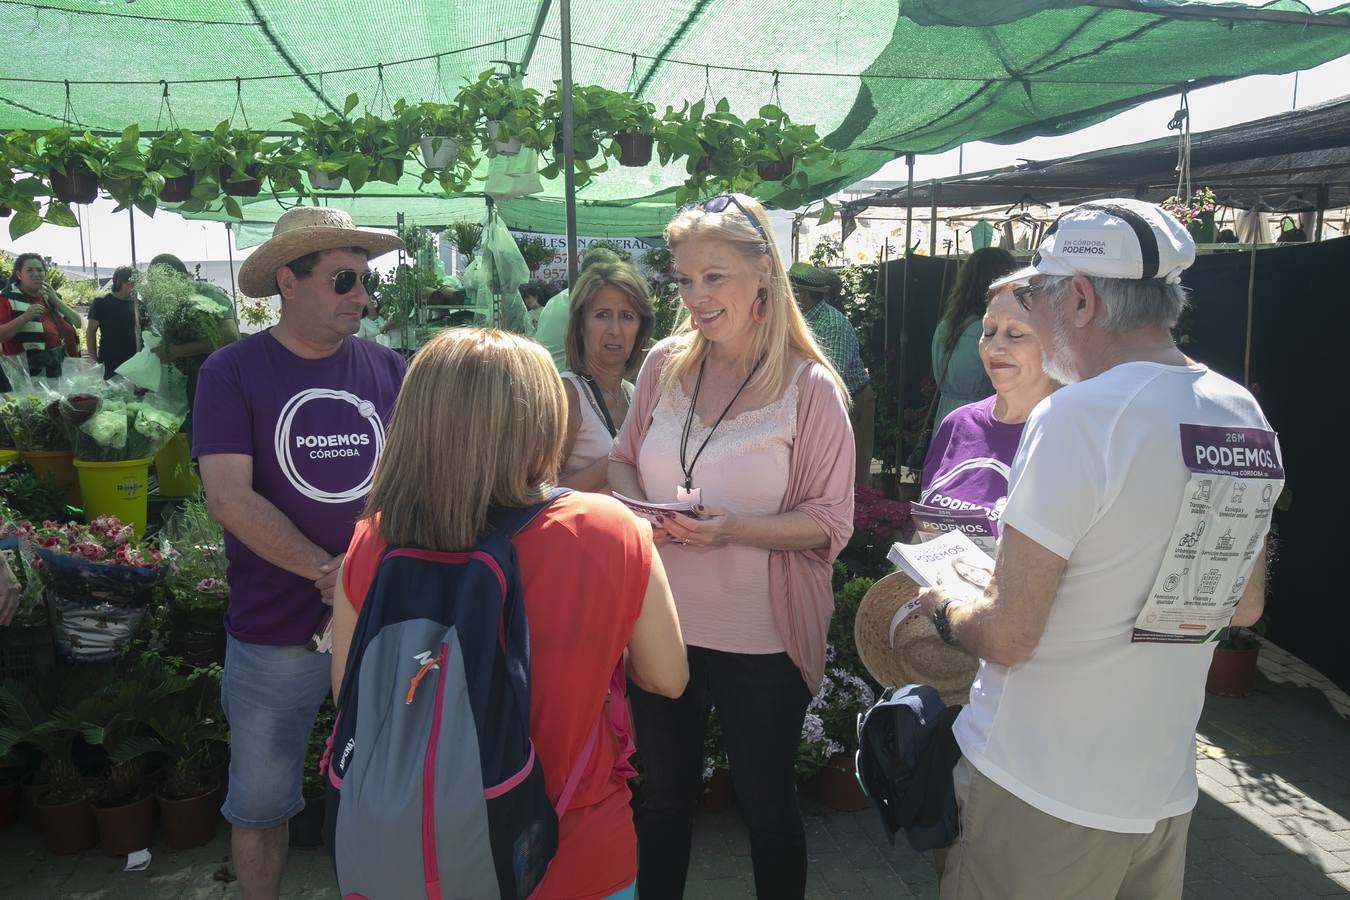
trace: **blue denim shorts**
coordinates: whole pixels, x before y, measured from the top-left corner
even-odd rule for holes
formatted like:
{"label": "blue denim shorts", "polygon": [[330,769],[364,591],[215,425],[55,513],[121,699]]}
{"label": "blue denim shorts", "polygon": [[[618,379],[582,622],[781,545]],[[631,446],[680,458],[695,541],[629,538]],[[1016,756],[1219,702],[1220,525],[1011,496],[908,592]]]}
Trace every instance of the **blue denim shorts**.
{"label": "blue denim shorts", "polygon": [[220,813],[236,827],[263,830],[283,824],[303,809],[302,787],[306,752],[316,713],[330,689],[331,655],[312,652],[301,646],[270,646],[241,642],[229,636],[220,693],[231,736],[228,792]]}

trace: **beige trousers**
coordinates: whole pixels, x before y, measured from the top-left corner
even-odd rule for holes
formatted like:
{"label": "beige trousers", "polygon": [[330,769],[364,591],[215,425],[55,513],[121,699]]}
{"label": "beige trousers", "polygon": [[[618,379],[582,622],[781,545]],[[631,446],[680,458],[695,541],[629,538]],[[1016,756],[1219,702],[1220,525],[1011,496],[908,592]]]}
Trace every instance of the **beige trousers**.
{"label": "beige trousers", "polygon": [[1179,900],[1182,896],[1187,834],[1192,813],[1163,820],[1148,834],[1119,833],[1078,826],[1041,812],[994,783],[963,759],[953,771],[962,826],[960,838],[948,851],[941,877],[940,900]]}

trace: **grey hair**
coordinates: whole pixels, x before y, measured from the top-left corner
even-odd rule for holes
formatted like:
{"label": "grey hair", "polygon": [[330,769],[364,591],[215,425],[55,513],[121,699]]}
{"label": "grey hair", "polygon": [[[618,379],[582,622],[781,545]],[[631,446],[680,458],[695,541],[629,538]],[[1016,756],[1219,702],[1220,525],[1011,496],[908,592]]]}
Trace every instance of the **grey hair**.
{"label": "grey hair", "polygon": [[[1160,326],[1170,329],[1175,327],[1188,301],[1189,290],[1178,283],[1168,283],[1161,279],[1124,279],[1084,276],[1092,286],[1102,309],[1100,321],[1102,329],[1108,333],[1117,334],[1143,328]],[[1048,284],[1045,290],[1052,302],[1058,304],[1073,276],[1058,276],[1045,279]]]}

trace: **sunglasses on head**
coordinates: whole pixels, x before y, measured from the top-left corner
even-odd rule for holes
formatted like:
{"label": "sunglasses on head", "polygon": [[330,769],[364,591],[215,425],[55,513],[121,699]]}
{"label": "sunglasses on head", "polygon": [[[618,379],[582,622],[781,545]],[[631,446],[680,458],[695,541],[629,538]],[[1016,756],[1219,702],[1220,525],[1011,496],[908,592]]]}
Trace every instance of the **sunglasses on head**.
{"label": "sunglasses on head", "polygon": [[1040,289],[1042,285],[1029,283],[1012,289],[1012,294],[1018,303],[1025,312],[1030,312],[1029,305],[1029,297]]}
{"label": "sunglasses on head", "polygon": [[767,244],[770,240],[764,228],[756,217],[749,212],[732,194],[722,194],[703,201],[689,204],[684,208],[697,208],[708,213],[724,213],[729,206],[734,206],[737,211],[746,218],[759,235]]}
{"label": "sunglasses on head", "polygon": [[368,296],[373,295],[378,289],[380,282],[379,273],[373,270],[369,270],[363,273],[359,273],[352,269],[342,269],[329,276],[335,293],[339,295],[345,295],[351,292],[359,280]]}

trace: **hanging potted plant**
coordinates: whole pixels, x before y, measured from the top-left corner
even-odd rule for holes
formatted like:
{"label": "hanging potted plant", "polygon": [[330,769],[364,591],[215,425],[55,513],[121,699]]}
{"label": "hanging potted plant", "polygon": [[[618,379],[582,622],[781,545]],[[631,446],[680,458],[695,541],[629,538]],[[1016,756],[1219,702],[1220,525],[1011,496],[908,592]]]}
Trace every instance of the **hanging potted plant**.
{"label": "hanging potted plant", "polygon": [[556,252],[544,237],[532,235],[527,236],[516,236],[515,241],[525,263],[532,277],[541,266],[555,258]]}
{"label": "hanging potted plant", "polygon": [[747,132],[754,139],[753,144],[756,148],[752,155],[759,178],[766,181],[781,181],[787,178],[795,166],[803,166],[828,157],[830,152],[821,145],[814,126],[794,124],[784,111],[775,105],[769,104],[760,108],[758,116],[745,122]]}
{"label": "hanging potted plant", "polygon": [[342,113],[330,112],[313,116],[296,113],[284,121],[300,126],[297,138],[299,150],[294,160],[298,167],[304,167],[308,173],[310,185],[314,190],[338,190],[348,169],[355,161],[357,168],[353,181],[353,189],[357,189],[365,182],[371,163],[360,152],[354,123],[347,117],[359,103],[359,96],[353,92],[345,100]]}
{"label": "hanging potted plant", "polygon": [[615,148],[612,152],[621,166],[640,167],[648,165],[652,158],[657,122],[654,105],[628,92],[611,92],[604,102],[606,111],[614,124],[613,140]]}
{"label": "hanging potted plant", "polygon": [[704,101],[700,100],[681,111],[668,110],[657,128],[657,145],[660,160],[663,164],[677,157],[687,157],[686,170],[690,176],[676,192],[676,204],[682,205],[708,192],[709,181],[725,191],[747,190],[754,185],[753,164],[747,164],[747,148],[748,136],[746,126],[730,109],[728,100],[721,98],[711,112],[707,112]]}
{"label": "hanging potted plant", "polygon": [[43,136],[37,162],[48,175],[54,197],[66,203],[90,203],[97,198],[99,181],[109,150],[107,142],[86,132],[81,136],[75,136],[68,127],[48,129]]}
{"label": "hanging potted plant", "polygon": [[415,110],[400,100],[395,105],[392,117],[387,120],[375,115],[369,111],[354,121],[353,126],[359,152],[370,161],[369,179],[396,185],[403,176],[405,162],[411,149],[420,139],[420,127]]}
{"label": "hanging potted plant", "polygon": [[153,216],[164,181],[163,176],[148,165],[148,159],[141,149],[139,128],[134,124],[125,128],[119,141],[110,147],[103,169],[103,182],[108,192],[118,204],[114,212],[134,206],[149,216]]}
{"label": "hanging potted plant", "polygon": [[145,167],[148,171],[158,173],[163,179],[163,185],[159,192],[159,200],[166,202],[183,202],[190,198],[195,182],[195,173],[193,163],[194,150],[202,141],[196,134],[186,129],[174,129],[163,133],[151,140],[145,156]]}
{"label": "hanging potted plant", "polygon": [[226,121],[217,125],[206,142],[216,166],[217,183],[224,194],[233,197],[249,197],[258,195],[261,190],[267,148],[262,134],[246,129],[235,129]]}
{"label": "hanging potted plant", "polygon": [[1194,192],[1191,197],[1184,200],[1176,196],[1171,196],[1163,200],[1162,207],[1187,228],[1197,243],[1211,243],[1215,241],[1216,229],[1215,216],[1217,204],[1213,191],[1207,187]]}
{"label": "hanging potted plant", "polygon": [[454,165],[458,156],[461,145],[467,143],[470,133],[462,107],[427,100],[416,107],[420,134],[419,143],[424,164],[431,172],[439,172]]}
{"label": "hanging potted plant", "polygon": [[485,123],[481,141],[484,149],[492,154],[515,155],[524,145],[541,152],[552,143],[552,127],[546,127],[539,94],[536,90],[516,86],[490,69],[480,73],[475,81],[467,83],[456,96],[455,102],[464,108],[468,121]]}
{"label": "hanging potted plant", "polygon": [[[586,187],[598,174],[608,170],[606,151],[615,132],[614,124],[605,107],[605,99],[614,92],[599,86],[573,85],[573,151],[575,184],[577,188]],[[542,178],[556,178],[561,174],[565,160],[564,131],[561,108],[561,85],[556,81],[554,91],[544,98],[541,107],[547,131],[551,131],[551,162],[539,171]]]}

